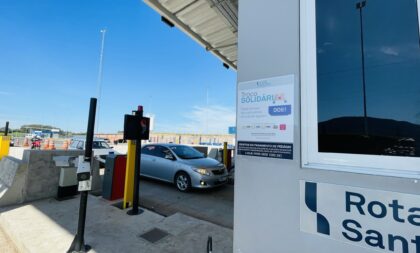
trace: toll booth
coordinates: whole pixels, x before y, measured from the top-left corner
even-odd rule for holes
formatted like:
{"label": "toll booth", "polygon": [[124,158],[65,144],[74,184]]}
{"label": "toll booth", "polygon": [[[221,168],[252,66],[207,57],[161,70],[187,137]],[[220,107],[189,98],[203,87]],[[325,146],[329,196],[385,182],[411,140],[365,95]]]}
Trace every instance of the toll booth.
{"label": "toll booth", "polygon": [[[419,13],[420,1],[403,0],[399,1],[320,0],[212,1],[179,1],[143,0],[170,23],[179,28],[221,60],[224,64],[238,70],[235,196],[234,209],[234,253],[264,253],[365,253],[384,252],[416,253],[420,252],[420,123],[419,113],[420,81]],[[196,16],[206,17],[208,25],[201,19]]]}

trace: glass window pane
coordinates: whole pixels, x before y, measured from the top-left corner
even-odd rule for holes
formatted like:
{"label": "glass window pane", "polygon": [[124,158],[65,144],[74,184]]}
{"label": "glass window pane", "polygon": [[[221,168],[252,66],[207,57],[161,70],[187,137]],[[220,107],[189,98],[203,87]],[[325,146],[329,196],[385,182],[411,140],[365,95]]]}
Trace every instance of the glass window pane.
{"label": "glass window pane", "polygon": [[417,0],[370,0],[366,1],[344,0],[316,0],[317,58],[318,132],[319,152],[406,156],[420,157],[420,52]]}

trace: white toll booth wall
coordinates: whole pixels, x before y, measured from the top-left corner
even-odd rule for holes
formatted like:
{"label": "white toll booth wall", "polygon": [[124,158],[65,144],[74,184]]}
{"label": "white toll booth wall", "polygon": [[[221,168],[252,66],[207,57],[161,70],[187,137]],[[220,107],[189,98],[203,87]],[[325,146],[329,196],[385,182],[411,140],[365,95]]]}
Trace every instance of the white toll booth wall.
{"label": "white toll booth wall", "polygon": [[[244,0],[239,3],[238,94],[239,99],[239,85],[244,82],[288,75],[294,75],[294,117],[293,160],[254,157],[238,155],[236,161],[234,216],[234,253],[254,253],[258,252],[269,253],[356,253],[391,252],[388,247],[389,234],[404,233],[408,231],[420,231],[420,227],[402,227],[392,220],[384,226],[379,218],[365,217],[349,214],[363,226],[372,226],[382,233],[384,248],[368,246],[364,241],[368,227],[357,228],[363,235],[363,240],[356,242],[347,241],[342,236],[342,220],[336,217],[327,217],[332,235],[325,235],[316,231],[317,217],[314,211],[312,224],[300,216],[308,212],[301,200],[302,188],[300,184],[307,182],[315,182],[325,188],[331,187],[331,197],[335,192],[358,191],[367,193],[370,202],[381,195],[409,200],[417,200],[420,193],[420,185],[414,179],[334,171],[302,168],[301,129],[301,111],[300,12],[300,4],[298,0],[274,0],[256,1]],[[347,214],[340,214],[345,207],[341,206],[334,210],[330,210],[338,216]],[[409,253],[417,253],[414,242],[409,242]],[[401,244],[398,240],[395,245],[395,252],[403,252]],[[314,228],[314,233],[308,233],[303,226]],[[321,207],[318,202],[318,209],[328,210],[336,207]],[[349,237],[357,237],[357,233],[348,232]],[[243,137],[238,129],[237,141]],[[381,213],[375,206],[372,212]],[[419,202],[410,204],[419,207]],[[417,238],[405,238],[413,241]],[[408,214],[406,209],[404,215]]]}

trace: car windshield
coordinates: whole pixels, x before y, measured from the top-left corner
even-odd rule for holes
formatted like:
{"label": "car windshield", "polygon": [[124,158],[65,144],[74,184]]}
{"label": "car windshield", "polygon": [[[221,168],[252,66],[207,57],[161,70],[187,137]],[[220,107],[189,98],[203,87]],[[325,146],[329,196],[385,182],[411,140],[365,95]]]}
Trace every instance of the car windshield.
{"label": "car windshield", "polygon": [[102,141],[93,141],[93,147],[91,148],[96,149],[109,149],[110,147],[106,142]]}
{"label": "car windshield", "polygon": [[191,147],[187,146],[171,146],[170,148],[179,158],[184,159],[197,159],[204,158],[204,155],[195,149]]}

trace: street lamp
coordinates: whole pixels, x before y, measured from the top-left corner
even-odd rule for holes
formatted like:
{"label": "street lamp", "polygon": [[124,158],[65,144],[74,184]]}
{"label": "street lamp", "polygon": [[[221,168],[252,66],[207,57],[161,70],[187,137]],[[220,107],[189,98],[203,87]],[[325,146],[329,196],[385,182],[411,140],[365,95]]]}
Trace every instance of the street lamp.
{"label": "street lamp", "polygon": [[417,13],[418,21],[419,27],[418,25],[419,31],[419,46],[420,44],[420,1],[418,0],[417,1]]}
{"label": "street lamp", "polygon": [[365,0],[366,1],[361,1],[356,4],[356,9],[358,9],[360,14],[360,27],[361,41],[362,61],[362,74],[363,94],[364,114],[364,130],[365,136],[368,136],[368,125],[367,110],[366,93],[366,89],[365,68],[365,60],[364,43],[364,39],[363,18],[363,10],[366,6],[367,1]]}
{"label": "street lamp", "polygon": [[97,80],[97,96],[98,102],[96,118],[96,125],[97,123],[96,130],[96,134],[99,134],[99,117],[101,100],[102,90],[103,67],[103,60],[104,50],[105,36],[107,31],[106,28],[100,30],[101,36],[101,47],[100,51],[99,68]]}

